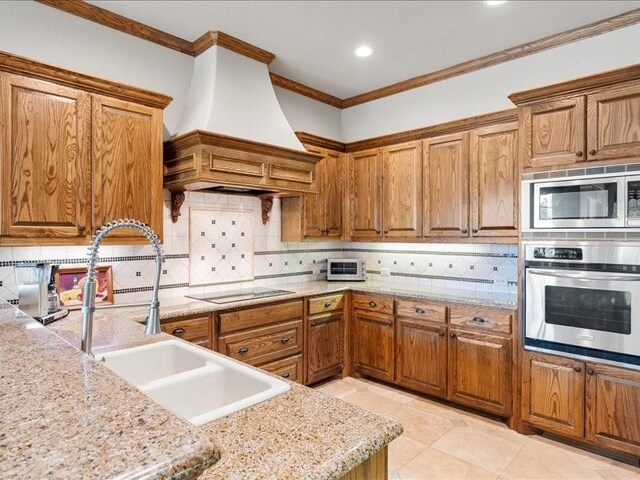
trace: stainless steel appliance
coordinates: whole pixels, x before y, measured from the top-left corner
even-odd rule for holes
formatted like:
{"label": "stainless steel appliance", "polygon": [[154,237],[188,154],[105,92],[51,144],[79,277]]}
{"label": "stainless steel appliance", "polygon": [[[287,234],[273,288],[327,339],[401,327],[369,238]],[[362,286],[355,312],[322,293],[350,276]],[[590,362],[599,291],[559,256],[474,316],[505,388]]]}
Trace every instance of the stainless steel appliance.
{"label": "stainless steel appliance", "polygon": [[366,281],[366,261],[363,259],[327,259],[327,281]]}
{"label": "stainless steel appliance", "polygon": [[640,244],[623,243],[549,242],[549,243],[524,243],[524,274],[525,348],[530,349],[563,353],[571,356],[591,358],[613,363],[640,366]]}
{"label": "stainless steel appliance", "polygon": [[524,180],[521,189],[522,231],[582,230],[640,230],[640,175],[628,173],[608,173],[565,177],[556,179],[548,178],[550,174],[533,175],[543,177]]}
{"label": "stainless steel appliance", "polygon": [[233,290],[227,292],[215,293],[207,293],[188,295],[187,298],[191,298],[206,301],[211,303],[222,304],[232,303],[261,298],[290,294],[295,293],[287,290],[257,288]]}
{"label": "stainless steel appliance", "polygon": [[16,282],[18,286],[18,299],[19,307],[23,312],[44,324],[47,324],[64,317],[68,314],[68,309],[59,307],[55,290],[55,281],[54,276],[59,266],[46,263],[22,263],[15,266],[15,270]]}

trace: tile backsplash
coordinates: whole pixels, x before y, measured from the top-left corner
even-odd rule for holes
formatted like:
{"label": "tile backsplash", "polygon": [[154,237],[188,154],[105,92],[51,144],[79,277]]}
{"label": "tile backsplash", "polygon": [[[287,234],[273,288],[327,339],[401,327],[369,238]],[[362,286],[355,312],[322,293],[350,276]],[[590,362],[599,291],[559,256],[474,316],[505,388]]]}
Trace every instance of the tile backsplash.
{"label": "tile backsplash", "polygon": [[[364,258],[367,262],[368,277],[372,279],[386,279],[437,288],[459,288],[478,291],[515,292],[517,279],[517,245],[463,244],[445,244],[329,242],[284,243],[280,241],[281,216],[279,199],[275,199],[269,222],[263,226],[261,219],[261,204],[259,198],[209,193],[189,192],[181,210],[182,215],[174,225],[169,218],[169,194],[165,191],[164,240],[165,261],[162,267],[161,292],[162,297],[181,296],[190,291],[220,291],[264,285],[322,279],[326,277],[326,258],[331,257]],[[147,246],[103,246],[100,250],[100,264],[112,264],[116,303],[140,299],[140,293],[151,290],[155,264],[151,248]],[[74,267],[85,264],[87,247],[0,247],[0,299],[16,302],[17,292],[13,267],[17,261],[46,261]]]}

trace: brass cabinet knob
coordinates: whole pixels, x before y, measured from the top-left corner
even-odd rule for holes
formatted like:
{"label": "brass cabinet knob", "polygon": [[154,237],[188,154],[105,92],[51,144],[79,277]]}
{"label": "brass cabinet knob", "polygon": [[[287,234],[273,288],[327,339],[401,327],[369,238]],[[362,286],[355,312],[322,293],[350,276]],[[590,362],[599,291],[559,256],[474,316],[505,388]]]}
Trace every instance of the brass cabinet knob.
{"label": "brass cabinet knob", "polygon": [[594,149],[593,149],[589,151],[589,154],[593,156],[596,155],[597,151]]}
{"label": "brass cabinet knob", "polygon": [[583,156],[583,152],[581,151],[577,151],[576,154],[577,157],[581,157]]}

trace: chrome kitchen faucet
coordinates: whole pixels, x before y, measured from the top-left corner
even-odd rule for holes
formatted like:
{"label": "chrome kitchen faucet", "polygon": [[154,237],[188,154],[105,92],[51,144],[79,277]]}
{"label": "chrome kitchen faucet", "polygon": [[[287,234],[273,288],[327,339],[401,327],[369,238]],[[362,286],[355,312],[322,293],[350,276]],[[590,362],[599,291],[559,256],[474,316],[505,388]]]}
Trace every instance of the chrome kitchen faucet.
{"label": "chrome kitchen faucet", "polygon": [[149,307],[149,312],[145,324],[145,334],[149,335],[161,333],[159,317],[159,305],[158,294],[163,254],[158,236],[146,225],[140,221],[128,219],[118,219],[98,228],[95,233],[89,248],[86,280],[83,291],[82,314],[81,348],[86,354],[93,356],[91,349],[92,342],[93,317],[95,310],[95,300],[97,284],[96,277],[96,268],[100,243],[111,231],[121,228],[130,228],[140,231],[150,243],[154,250],[156,266],[152,296]]}

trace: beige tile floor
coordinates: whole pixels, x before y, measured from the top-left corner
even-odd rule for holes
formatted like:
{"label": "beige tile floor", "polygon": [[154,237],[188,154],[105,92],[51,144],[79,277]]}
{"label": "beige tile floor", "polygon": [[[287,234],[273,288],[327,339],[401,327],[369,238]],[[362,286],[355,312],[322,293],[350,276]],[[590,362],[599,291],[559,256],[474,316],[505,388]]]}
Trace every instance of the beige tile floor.
{"label": "beige tile floor", "polygon": [[366,379],[345,378],[322,384],[316,389],[361,407],[399,420],[404,425],[404,434],[389,445],[389,480],[425,480],[429,479],[450,480],[462,479],[475,480],[530,480],[640,480],[640,469],[539,436],[523,436],[509,429],[500,422],[461,410]]}

